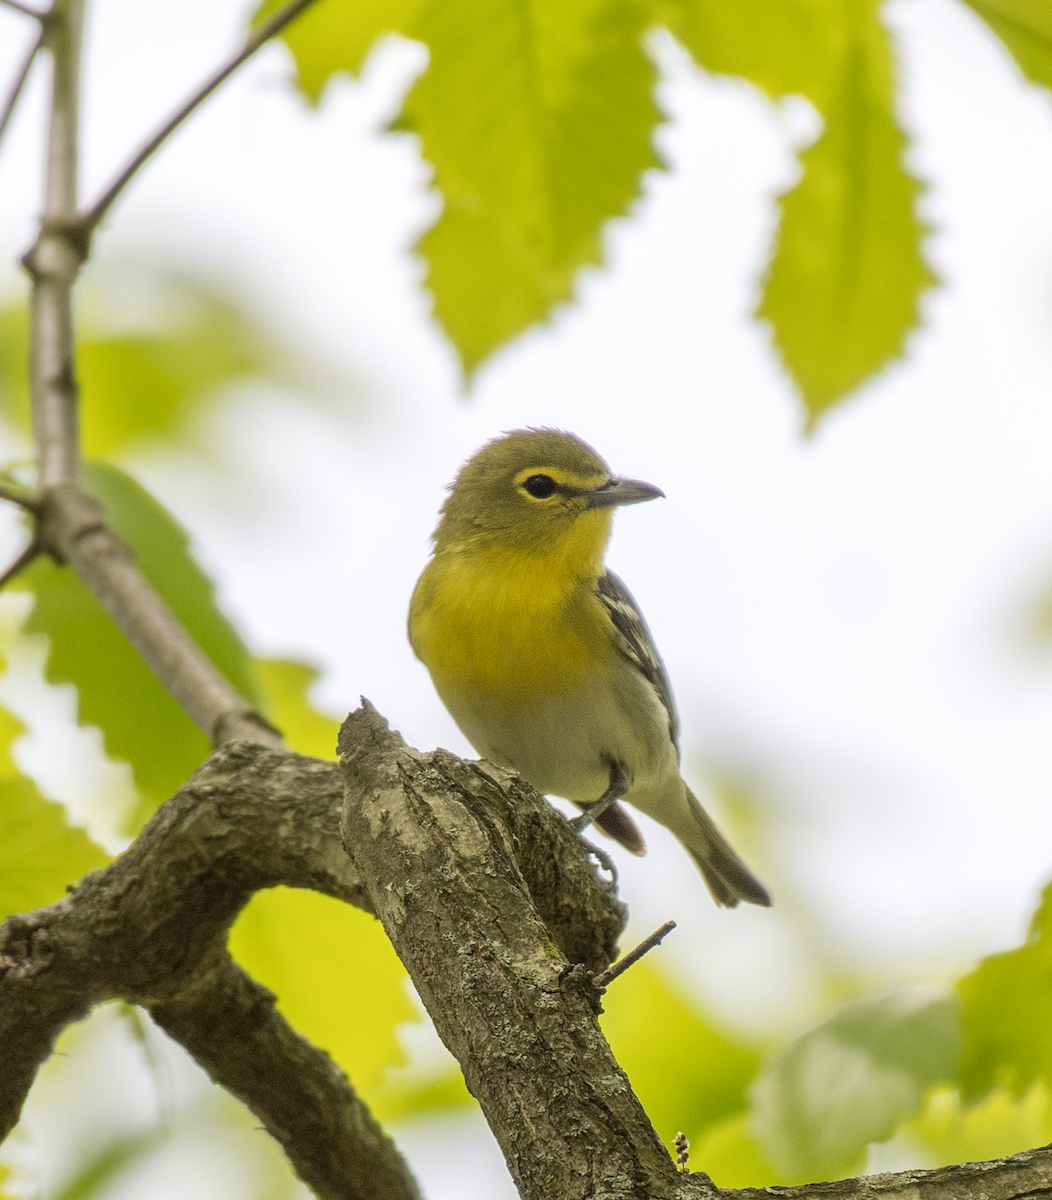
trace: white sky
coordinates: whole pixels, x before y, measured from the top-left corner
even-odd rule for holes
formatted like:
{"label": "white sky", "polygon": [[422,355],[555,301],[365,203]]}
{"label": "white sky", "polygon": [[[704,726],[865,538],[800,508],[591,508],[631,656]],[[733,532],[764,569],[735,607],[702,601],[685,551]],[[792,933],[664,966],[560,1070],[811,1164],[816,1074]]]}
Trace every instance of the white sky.
{"label": "white sky", "polygon": [[[963,5],[947,0],[896,0],[887,11],[903,55],[904,119],[916,139],[911,164],[925,180],[930,259],[946,286],[930,296],[908,357],[802,439],[800,407],[763,330],[749,319],[774,225],[773,195],[794,179],[793,145],[813,123],[799,101],[776,108],[743,83],[705,78],[658,38],[669,124],[658,135],[673,171],[650,179],[636,216],[609,231],[610,270],[583,277],[577,306],[496,356],[465,400],[406,248],[437,210],[413,142],[377,134],[424,55],[396,42],[376,52],[361,84],[338,83],[316,114],[289,93],[284,51],[269,48],[188,125],[118,206],[98,244],[100,261],[140,254],[197,267],[233,284],[255,308],[354,379],[341,404],[292,406],[284,397],[239,396],[210,427],[211,458],[134,464],[191,530],[231,612],[258,652],[302,654],[325,667],[318,699],[340,713],[366,694],[414,744],[469,752],[404,643],[404,611],[446,483],[474,447],[501,429],[548,422],[589,439],[617,470],[660,484],[669,499],[620,514],[609,560],[637,595],[667,662],[683,713],[685,773],[699,787],[711,765],[748,772],[764,786],[766,819],[751,851],[781,903],[773,912],[716,912],[682,850],[653,825],[649,857],[623,863],[623,891],[641,933],[673,915],[682,926],[659,953],[711,1005],[750,1030],[792,1029],[823,1003],[818,967],[831,962],[886,981],[945,976],[1020,938],[1039,887],[1052,873],[1052,663],[1025,648],[1020,617],[1052,575],[1052,109]],[[89,196],[156,121],[232,45],[246,10],[241,2],[99,0],[91,28],[84,175]],[[0,246],[7,262],[30,241],[36,197],[41,90],[38,77],[0,159]],[[0,59],[14,60],[21,23],[0,10]],[[25,752],[47,783],[47,744]],[[816,941],[800,941],[800,915],[821,931]]]}

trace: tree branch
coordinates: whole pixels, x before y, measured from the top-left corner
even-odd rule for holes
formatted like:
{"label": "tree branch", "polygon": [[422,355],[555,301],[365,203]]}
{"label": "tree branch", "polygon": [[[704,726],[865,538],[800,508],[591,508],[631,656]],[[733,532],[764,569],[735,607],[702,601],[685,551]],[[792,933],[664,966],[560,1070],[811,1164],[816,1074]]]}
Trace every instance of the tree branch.
{"label": "tree branch", "polygon": [[397,1150],[328,1056],[294,1032],[274,1009],[275,996],[244,973],[222,950],[214,963],[172,1001],[150,1007],[155,1022],[190,1052],[212,1079],[244,1102],[261,1120],[268,1132],[284,1147],[295,1170],[321,1200],[422,1200]]}
{"label": "tree branch", "polygon": [[36,545],[76,571],[145,660],[152,672],[214,744],[243,739],[276,748],[283,745],[280,734],[239,694],[209,660],[137,568],[130,548],[106,525],[101,508],[79,487],[80,456],[71,295],[78,271],[88,255],[92,231],[99,215],[169,133],[238,65],[312,1],[294,0],[250,38],[244,49],[204,87],[132,163],[103,198],[100,213],[77,217],[78,91],[84,0],[58,0],[47,20],[45,41],[54,63],[43,221],[39,236],[22,261],[32,279],[31,320],[31,396],[38,469]]}
{"label": "tree branch", "polygon": [[265,990],[246,978],[226,955],[225,934],[254,891],[279,884],[311,888],[370,909],[361,881],[340,845],[338,826],[344,795],[336,765],[241,743],[217,753],[155,816],[130,849],[105,870],[90,874],[69,896],[43,909],[10,918],[0,927],[0,1046],[4,1046],[4,1068],[0,1075],[0,1141],[15,1123],[27,1090],[62,1028],[104,1000],[118,998],[144,1006],[220,1081],[241,1097],[280,1142],[298,1171],[323,1200],[419,1200],[416,1188],[396,1152],[330,1059],[287,1027]]}
{"label": "tree branch", "polygon": [[979,1163],[966,1163],[932,1170],[889,1173],[843,1180],[794,1186],[739,1189],[720,1189],[720,1195],[728,1200],[1036,1200],[1052,1193],[1052,1147],[1043,1147],[1003,1158]]}
{"label": "tree branch", "polygon": [[44,34],[43,27],[37,36],[31,44],[17,73],[7,99],[0,113],[0,143],[4,136],[38,53],[43,43]]}
{"label": "tree branch", "polygon": [[156,815],[127,853],[56,903],[0,924],[0,1141],[13,1126],[28,1088],[62,1028],[108,998],[140,1004],[221,1084],[243,1100],[284,1148],[295,1169],[322,1200],[420,1200],[403,1162],[331,1059],[291,1030],[274,1007],[273,997],[231,962],[224,947],[228,928],[254,891],[279,884],[311,888],[379,914],[498,1137],[524,1200],[696,1200],[1035,1200],[1052,1192],[1052,1146],[985,1163],[788,1187],[718,1190],[705,1173],[680,1174],[654,1133],[595,1023],[599,997],[589,975],[612,961],[625,914],[610,885],[597,877],[588,850],[560,815],[512,774],[442,752],[412,752],[368,705],[346,721],[341,732],[342,766],[244,743],[219,750]]}
{"label": "tree branch", "polygon": [[[298,1172],[323,1200],[418,1200],[415,1186],[393,1148],[330,1059],[291,1030],[273,1007],[273,998],[230,962],[225,945],[228,929],[255,890],[278,885],[313,888],[374,913],[371,893],[341,843],[339,824],[346,796],[338,765],[241,742],[218,751],[152,819],[129,850],[103,871],[91,873],[64,900],[27,914],[8,918],[0,928],[0,1046],[4,1046],[4,1069],[0,1073],[0,1141],[14,1124],[32,1081],[62,1028],[104,1000],[117,998],[143,1006],[217,1081],[239,1096],[280,1143]],[[440,763],[447,805],[469,794],[514,816],[511,833],[492,821],[489,836],[517,847],[512,872],[529,883],[537,908],[550,924],[544,939],[552,962],[579,961],[598,969],[612,960],[625,913],[610,885],[597,878],[586,850],[554,808],[514,779],[440,752],[421,761]],[[570,990],[595,997],[588,974]]]}
{"label": "tree branch", "polygon": [[249,36],[241,50],[204,82],[143,145],[79,221],[83,236],[90,238],[116,200],[138,172],[164,143],[221,84],[266,43],[279,33],[315,1],[313,0],[290,0],[287,4]]}
{"label": "tree branch", "polygon": [[133,551],[106,525],[101,507],[77,486],[61,485],[44,494],[37,537],[41,545],[60,562],[70,564],[142,656],[148,666],[186,712],[216,745],[235,740],[248,740],[277,749],[284,745],[280,735],[233,687],[205,655],[135,564]]}
{"label": "tree branch", "polygon": [[32,278],[30,376],[39,491],[78,481],[79,441],[76,386],[73,367],[72,287],[87,250],[67,234],[77,215],[77,199],[80,66],[84,0],[57,0],[47,21],[46,45],[52,57],[52,92],[47,146],[44,209],[40,236],[24,260]]}
{"label": "tree branch", "polygon": [[682,1178],[659,1140],[598,1027],[599,998],[589,973],[610,963],[624,914],[619,904],[589,944],[578,941],[561,952],[543,915],[553,893],[566,892],[575,872],[588,870],[597,904],[611,889],[596,879],[585,849],[568,823],[515,776],[485,764],[465,764],[442,750],[426,756],[408,749],[368,705],[344,722],[339,745],[347,786],[343,836],[377,912],[447,1047],[453,1052],[502,1149],[522,1200],[634,1197],[671,1200],[681,1194]]}

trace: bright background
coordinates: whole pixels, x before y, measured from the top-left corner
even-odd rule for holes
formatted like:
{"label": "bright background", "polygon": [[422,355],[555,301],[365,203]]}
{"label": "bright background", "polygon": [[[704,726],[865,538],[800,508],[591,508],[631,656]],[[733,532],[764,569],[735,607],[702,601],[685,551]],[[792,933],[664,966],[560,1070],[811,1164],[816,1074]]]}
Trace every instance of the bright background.
{"label": "bright background", "polygon": [[[569,428],[593,443],[616,470],[658,483],[669,499],[620,514],[609,560],[636,594],[666,659],[681,708],[685,773],[701,792],[713,779],[748,785],[753,819],[737,838],[777,896],[775,910],[716,911],[683,851],[643,817],[651,853],[638,862],[614,850],[638,935],[674,916],[680,927],[661,949],[662,962],[728,1023],[764,1037],[796,1031],[827,1003],[830,968],[877,981],[945,980],[988,952],[1018,943],[1052,862],[1052,662],[1029,632],[1029,619],[1052,581],[1052,117],[1048,93],[1029,86],[979,21],[952,0],[894,0],[885,13],[901,51],[904,120],[916,142],[910,166],[924,179],[929,259],[941,279],[906,357],[804,437],[801,408],[753,309],[775,225],[774,196],[794,181],[794,150],[816,134],[816,117],[804,101],[773,106],[746,84],[703,76],[665,36],[654,37],[668,122],[658,137],[671,172],[651,176],[636,215],[608,230],[609,269],[582,277],[575,306],[498,354],[467,388],[430,314],[410,245],[438,210],[413,140],[381,133],[425,58],[419,47],[391,41],[375,51],[360,83],[338,82],[315,113],[292,93],[285,51],[270,46],[193,119],[118,205],[98,242],[98,270],[132,259],[194,271],[223,285],[326,368],[315,395],[234,390],[181,454],[143,448],[128,465],[192,531],[198,554],[254,652],[307,657],[324,669],[315,699],[339,716],[366,694],[412,744],[470,753],[404,642],[404,612],[446,484],[472,449],[501,430],[537,423]],[[248,14],[243,2],[97,0],[89,31],[83,181],[90,198],[145,133],[235,43]],[[21,763],[102,837],[121,770],[101,762],[96,740],[73,730],[68,698],[41,688],[22,714],[38,731],[65,704],[67,732],[27,739]],[[512,1195],[497,1154],[472,1117],[454,1126],[418,1122],[396,1131],[432,1199]],[[0,252],[9,265],[32,239],[38,192],[43,71],[38,71],[0,158]],[[219,1168],[198,1167],[200,1183],[170,1170],[130,1184],[120,1196],[233,1195]],[[20,55],[28,24],[0,9],[0,55],[5,73]],[[39,1099],[40,1130],[77,1120]],[[162,1047],[174,1076],[200,1086],[178,1057]],[[7,265],[2,292],[25,286]]]}

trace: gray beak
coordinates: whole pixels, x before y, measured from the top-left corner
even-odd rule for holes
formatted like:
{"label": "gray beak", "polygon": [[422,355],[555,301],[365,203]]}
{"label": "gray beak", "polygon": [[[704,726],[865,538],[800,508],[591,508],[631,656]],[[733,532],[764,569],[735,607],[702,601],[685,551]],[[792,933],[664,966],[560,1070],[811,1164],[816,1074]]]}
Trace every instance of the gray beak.
{"label": "gray beak", "polygon": [[599,488],[585,494],[586,506],[590,509],[629,505],[648,501],[665,495],[659,488],[646,482],[619,476],[613,476]]}

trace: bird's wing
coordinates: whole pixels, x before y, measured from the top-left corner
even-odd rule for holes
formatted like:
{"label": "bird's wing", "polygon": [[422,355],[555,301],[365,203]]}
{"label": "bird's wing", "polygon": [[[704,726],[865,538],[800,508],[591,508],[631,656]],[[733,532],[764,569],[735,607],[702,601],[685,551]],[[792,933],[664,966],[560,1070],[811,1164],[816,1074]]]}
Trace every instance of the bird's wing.
{"label": "bird's wing", "polygon": [[632,596],[619,577],[608,571],[596,579],[595,592],[611,620],[615,642],[619,650],[653,686],[667,713],[670,737],[675,744],[678,738],[678,718],[667,673],[642,615]]}

